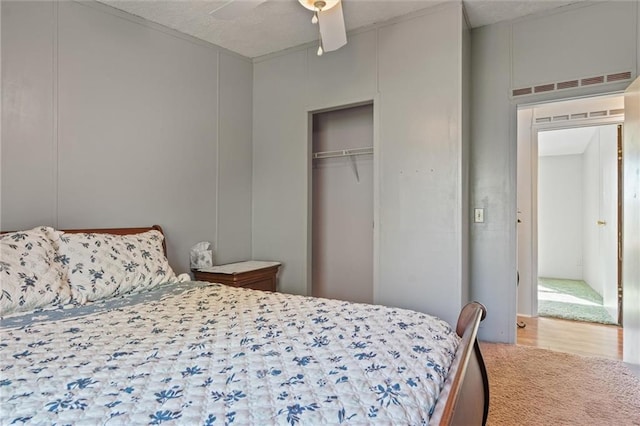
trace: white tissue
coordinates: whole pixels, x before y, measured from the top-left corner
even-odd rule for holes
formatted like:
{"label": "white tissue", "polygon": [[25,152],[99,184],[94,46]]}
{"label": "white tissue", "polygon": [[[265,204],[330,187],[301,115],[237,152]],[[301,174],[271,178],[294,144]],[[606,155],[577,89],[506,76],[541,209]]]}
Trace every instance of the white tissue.
{"label": "white tissue", "polygon": [[198,269],[213,266],[213,254],[212,250],[209,250],[210,244],[209,242],[199,242],[193,246],[190,250],[190,259],[191,269]]}
{"label": "white tissue", "polygon": [[208,242],[200,242],[191,247],[191,251],[205,251],[209,249],[210,245],[210,243]]}
{"label": "white tissue", "polygon": [[184,282],[191,281],[191,277],[190,275],[186,273],[183,273],[177,276],[177,281],[181,283],[182,282]]}

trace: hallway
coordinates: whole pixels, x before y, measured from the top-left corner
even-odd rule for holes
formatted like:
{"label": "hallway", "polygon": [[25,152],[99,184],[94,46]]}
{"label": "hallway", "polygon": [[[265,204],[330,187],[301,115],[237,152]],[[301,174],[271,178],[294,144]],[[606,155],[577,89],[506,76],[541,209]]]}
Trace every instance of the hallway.
{"label": "hallway", "polygon": [[623,329],[618,326],[597,324],[550,318],[518,316],[518,321],[526,324],[526,328],[517,328],[517,344],[542,348],[588,356],[596,356],[621,361],[623,357]]}

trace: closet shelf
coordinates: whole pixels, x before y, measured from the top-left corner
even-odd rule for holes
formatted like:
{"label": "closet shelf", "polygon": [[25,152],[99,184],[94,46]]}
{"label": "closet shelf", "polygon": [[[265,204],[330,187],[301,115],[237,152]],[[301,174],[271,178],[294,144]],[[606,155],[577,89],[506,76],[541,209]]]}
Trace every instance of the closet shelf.
{"label": "closet shelf", "polygon": [[316,152],[312,154],[312,159],[319,159],[340,157],[353,156],[360,155],[373,154],[373,147],[363,147],[361,148],[357,148],[340,150],[328,151]]}

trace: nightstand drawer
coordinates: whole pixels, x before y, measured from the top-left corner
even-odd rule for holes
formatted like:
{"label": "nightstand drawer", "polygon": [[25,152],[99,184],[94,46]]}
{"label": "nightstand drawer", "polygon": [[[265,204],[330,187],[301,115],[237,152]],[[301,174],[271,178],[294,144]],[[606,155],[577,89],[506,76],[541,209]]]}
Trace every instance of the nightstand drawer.
{"label": "nightstand drawer", "polygon": [[267,279],[263,279],[258,281],[248,283],[241,286],[241,287],[254,289],[256,290],[271,291],[276,292],[276,281],[275,276]]}
{"label": "nightstand drawer", "polygon": [[247,261],[230,264],[217,266],[200,270],[193,270],[194,279],[198,281],[204,281],[223,284],[235,287],[240,287],[266,291],[277,291],[277,273],[280,266],[280,262],[269,262]]}

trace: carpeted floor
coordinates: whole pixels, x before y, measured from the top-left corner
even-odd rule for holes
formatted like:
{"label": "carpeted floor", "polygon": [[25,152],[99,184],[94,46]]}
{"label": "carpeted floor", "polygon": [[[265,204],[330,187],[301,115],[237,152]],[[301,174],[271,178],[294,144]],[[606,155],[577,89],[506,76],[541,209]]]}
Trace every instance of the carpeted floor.
{"label": "carpeted floor", "polygon": [[490,408],[488,426],[505,425],[598,425],[640,425],[640,380],[623,362],[591,357],[587,357],[523,346],[489,343],[482,342],[481,346],[488,372],[490,385]]}
{"label": "carpeted floor", "polygon": [[604,307],[602,298],[599,294],[583,281],[579,280],[558,279],[541,277],[538,281],[538,316],[550,317],[607,324],[617,324]]}

